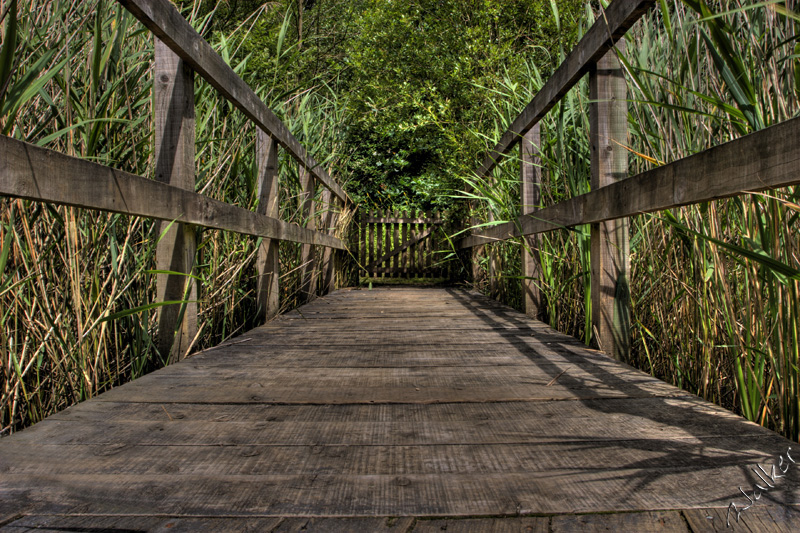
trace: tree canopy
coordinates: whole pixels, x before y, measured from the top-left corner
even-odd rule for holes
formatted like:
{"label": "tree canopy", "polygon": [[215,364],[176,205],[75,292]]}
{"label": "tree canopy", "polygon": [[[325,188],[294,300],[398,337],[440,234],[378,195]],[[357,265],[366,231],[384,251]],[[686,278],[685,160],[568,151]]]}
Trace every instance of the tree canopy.
{"label": "tree canopy", "polygon": [[458,185],[457,177],[474,169],[498,120],[497,87],[529,83],[532,70],[548,73],[574,41],[583,3],[571,0],[280,0],[267,4],[252,0],[234,0],[214,6],[211,31],[235,32],[238,56],[249,57],[248,68],[275,99],[284,101],[314,92],[323,92],[327,103],[333,106],[325,119],[337,142],[337,173],[346,180],[352,198],[368,207],[430,209],[450,204],[450,194]]}

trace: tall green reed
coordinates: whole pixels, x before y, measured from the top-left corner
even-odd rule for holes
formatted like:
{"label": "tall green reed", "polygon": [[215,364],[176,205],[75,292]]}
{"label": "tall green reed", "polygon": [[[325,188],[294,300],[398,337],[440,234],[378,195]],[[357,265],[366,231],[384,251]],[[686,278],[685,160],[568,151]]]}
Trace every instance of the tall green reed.
{"label": "tall green reed", "polygon": [[[56,411],[165,364],[153,343],[155,323],[154,223],[138,218],[0,197],[0,431],[7,432],[29,425]],[[104,0],[59,1],[36,0],[9,10],[4,23],[0,59],[0,130],[16,138],[148,177],[153,170],[151,106],[152,36],[115,2]],[[201,332],[194,349],[211,346],[254,325],[257,239],[221,231],[204,230],[198,235],[199,319]],[[250,209],[256,207],[257,165],[254,156],[254,126],[204,82],[196,82],[197,144],[196,148],[197,192]],[[308,87],[301,93],[286,85],[257,88],[260,94],[324,163],[334,167],[337,137],[335,121],[325,122],[326,115],[337,116],[338,102],[325,87]],[[210,33],[214,9],[202,16],[197,1],[185,15],[247,81],[247,58],[238,58],[237,47],[249,29],[245,25],[229,36]],[[281,217],[299,223],[297,215],[297,165],[286,156],[280,157]],[[281,244],[282,307],[296,306],[296,244]]]}
{"label": "tall green reed", "polygon": [[[633,321],[634,344],[630,363],[738,412],[797,441],[800,434],[798,326],[800,316],[797,278],[790,274],[800,270],[797,187],[792,187],[764,194],[746,194],[734,199],[700,204],[631,219]],[[671,2],[661,1],[661,9],[652,11],[625,37],[630,41],[623,59],[629,83],[629,153],[632,173],[686,156],[797,115],[800,80],[797,7],[794,2],[753,5],[739,1],[708,3],[691,0]],[[585,228],[546,233],[538,252],[543,266],[543,286],[550,325],[584,339],[590,338],[589,265],[588,235]],[[542,122],[543,205],[588,191],[587,88],[582,82]],[[513,185],[520,164],[512,160],[495,172],[494,181],[466,180],[473,189],[478,222],[486,223],[490,210],[496,220],[513,220],[519,196]],[[497,90],[507,105],[497,110],[496,137],[542,84],[534,69],[530,84],[520,84],[510,78],[499,80]],[[502,277],[517,284],[519,244],[506,243],[501,247]],[[594,17],[587,5],[586,24]],[[519,306],[519,299],[509,298],[509,303]]]}

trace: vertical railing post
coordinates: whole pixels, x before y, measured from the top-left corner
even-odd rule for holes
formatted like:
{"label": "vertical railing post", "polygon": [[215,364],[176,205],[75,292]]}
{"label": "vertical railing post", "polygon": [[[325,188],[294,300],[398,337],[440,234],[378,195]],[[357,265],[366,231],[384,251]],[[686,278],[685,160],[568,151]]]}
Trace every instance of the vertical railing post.
{"label": "vertical railing post", "polygon": [[[484,249],[483,245],[471,247],[469,251],[470,253],[471,279],[473,287],[477,289],[480,285],[482,277],[482,272],[480,266],[480,261],[481,255]],[[477,224],[477,217],[473,215],[470,218],[470,226],[473,227]]]}
{"label": "vertical railing post", "polygon": [[[375,233],[375,226],[374,222],[367,222],[368,232],[368,243],[367,247],[368,251],[368,258],[367,265],[371,265],[375,259],[375,250],[376,246]],[[368,219],[374,219],[375,213],[375,209],[370,209],[368,213]],[[368,277],[373,277],[373,273],[374,267],[372,267],[366,272]]]}
{"label": "vertical railing post", "polygon": [[[600,349],[620,360],[626,359],[630,350],[630,299],[628,275],[629,271],[629,240],[627,219],[619,219],[591,225],[591,284],[592,320],[595,338]],[[595,66],[590,73],[591,177],[591,186],[593,190],[626,178],[628,170],[627,143],[627,114],[626,85],[622,69],[616,52],[612,48]],[[624,42],[620,41],[616,46],[619,51],[624,53]]]}
{"label": "vertical railing post", "polygon": [[[279,240],[264,238],[259,248],[257,263],[258,280],[257,289],[257,321],[262,323],[278,315],[280,304],[279,281],[280,276],[279,255]],[[258,201],[257,212],[273,218],[279,218],[278,169],[277,160],[278,142],[261,129],[257,127],[256,146],[256,155],[258,163]]]}
{"label": "vertical railing post", "polygon": [[360,284],[361,275],[369,275],[366,271],[366,267],[369,263],[367,253],[368,245],[367,218],[369,214],[365,209],[361,209],[358,211],[360,219],[360,254],[359,254],[361,266],[364,270],[359,269],[358,278],[358,283]]}
{"label": "vertical railing post", "polygon": [[[154,101],[155,179],[191,191],[195,191],[195,138],[194,77],[192,69],[161,41],[155,38]],[[156,250],[157,270],[182,274],[157,274],[157,302],[182,301],[187,303],[162,306],[159,310],[156,345],[162,356],[174,362],[186,355],[197,335],[197,288],[191,276],[195,265],[196,245],[196,232],[193,226],[181,223],[173,223],[158,242]],[[168,222],[161,222],[155,225],[158,236],[168,227]]]}
{"label": "vertical railing post", "polygon": [[[336,212],[336,200],[329,189],[325,188],[322,192],[321,199],[324,209],[322,220],[322,231],[331,234],[335,233],[337,219]],[[326,246],[322,252],[322,294],[328,294],[334,290],[335,286],[335,271],[334,250]]]}
{"label": "vertical railing post", "polygon": [[[500,267],[496,249],[496,244],[494,243],[486,245],[489,261],[488,265],[489,289],[489,296],[494,299],[499,299],[500,293],[499,274],[500,276]],[[488,222],[494,222],[495,218],[494,213],[489,209],[488,216]]]}
{"label": "vertical railing post", "polygon": [[[317,276],[315,256],[315,247],[310,244],[302,244],[301,261],[303,266],[301,270],[301,285],[300,289],[301,299],[306,302],[311,301],[316,295],[316,288]],[[315,202],[316,184],[316,180],[312,174],[301,164],[299,169],[300,177],[302,213],[302,217],[306,222],[306,228],[316,230]]]}
{"label": "vertical railing post", "polygon": [[[540,208],[541,169],[540,146],[540,124],[536,125],[524,135],[521,144],[521,175],[520,192],[521,200],[520,215],[530,214]],[[539,235],[534,235],[524,237],[524,245],[521,249],[522,283],[525,311],[528,316],[535,319],[542,319],[544,312],[540,287],[542,274],[539,252]]]}

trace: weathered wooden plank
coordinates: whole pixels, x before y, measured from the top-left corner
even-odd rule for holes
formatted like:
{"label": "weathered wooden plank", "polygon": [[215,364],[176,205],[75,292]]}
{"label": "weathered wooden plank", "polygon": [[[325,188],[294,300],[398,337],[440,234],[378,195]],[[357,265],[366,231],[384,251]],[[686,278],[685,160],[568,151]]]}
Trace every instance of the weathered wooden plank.
{"label": "weathered wooden plank", "polygon": [[278,518],[243,518],[221,517],[214,518],[127,516],[90,516],[39,515],[25,517],[13,523],[7,528],[0,529],[0,533],[41,532],[63,533],[67,531],[76,533],[81,532],[132,533],[145,531],[163,533],[194,533],[200,531],[207,533],[238,533],[244,531],[254,531],[271,532],[285,520]]}
{"label": "weathered wooden plank", "polygon": [[392,263],[392,267],[394,271],[393,277],[397,278],[401,275],[399,260],[401,252],[398,250],[401,244],[399,241],[399,227],[397,222],[392,223],[392,243],[391,248],[393,252]]}
{"label": "weathered wooden plank", "polygon": [[293,518],[283,521],[273,533],[298,533],[310,531],[324,533],[377,532],[388,532],[407,533],[413,524],[414,519],[409,517],[385,517],[383,518]]}
{"label": "weathered wooden plank", "polygon": [[[754,505],[740,514],[738,524],[735,518],[737,514],[732,511],[729,516],[727,508],[691,509],[682,512],[687,522],[693,531],[723,532],[736,531],[746,531],[754,533],[793,533],[797,531],[800,523],[800,508],[795,505],[785,505],[777,506],[772,502],[766,500],[768,491],[763,498],[755,502]],[[747,505],[748,501],[739,494],[735,501],[742,502]]]}
{"label": "weathered wooden plank", "polygon": [[414,533],[440,533],[444,531],[451,533],[518,533],[522,532],[539,533],[549,533],[549,527],[550,519],[546,517],[515,517],[511,518],[479,518],[461,519],[453,518],[445,519],[419,520],[413,529]]}
{"label": "weathered wooden plank", "polygon": [[[461,290],[377,289],[340,291],[303,307],[294,319],[284,316],[227,343],[110,391],[0,441],[0,507],[43,515],[101,517],[98,528],[114,526],[101,521],[110,516],[242,519],[286,516],[284,524],[326,527],[327,521],[306,521],[312,517],[362,519],[391,516],[448,517],[448,530],[458,530],[452,518],[483,516],[517,520],[528,514],[605,513],[609,517],[564,517],[561,523],[640,530],[651,522],[612,515],[625,511],[677,512],[694,508],[723,508],[749,480],[749,466],[770,463],[792,443],[765,429],[624,365],[483,296]],[[788,487],[800,483],[800,468],[780,480]],[[792,491],[776,492],[773,503],[794,499]],[[333,527],[373,522],[332,521]],[[479,332],[494,338],[481,344]],[[455,338],[465,341],[454,350]]]}
{"label": "weathered wooden plank", "polygon": [[[263,239],[260,246],[256,265],[258,273],[257,298],[257,308],[258,322],[264,322],[278,315],[280,307],[280,289],[279,285],[280,273],[279,250],[279,241],[270,239]],[[256,213],[277,219],[279,215],[279,186],[278,175],[277,142],[261,129],[257,127],[256,134],[256,155],[258,163],[258,197],[259,201]]]}
{"label": "weathered wooden plank", "polygon": [[[161,41],[156,38],[153,90],[154,97],[153,110],[154,131],[155,179],[159,182],[190,191],[195,192],[195,120],[193,71]],[[191,224],[175,223],[168,227],[166,222],[156,223],[156,234],[161,236],[157,242],[156,257],[157,270],[181,274],[157,274],[157,302],[182,301],[186,303],[163,306],[158,309],[158,324],[155,344],[162,356],[173,363],[185,357],[195,340],[197,332],[197,288],[192,275],[196,259],[196,230]]]}
{"label": "weathered wooden plank", "polygon": [[[409,273],[414,274],[417,272],[419,261],[419,246],[411,246],[407,249],[409,256]],[[418,223],[409,223],[409,240],[413,241],[417,238],[420,232]],[[412,216],[416,217],[419,213],[414,212]]]}
{"label": "weathered wooden plank", "polygon": [[[526,473],[534,479],[538,474],[559,471],[601,470],[607,472],[634,467],[650,472],[655,477],[684,472],[692,468],[697,471],[716,470],[722,466],[735,469],[735,460],[744,464],[767,463],[772,458],[752,448],[753,443],[742,437],[728,439],[706,438],[709,447],[700,453],[676,453],[659,449],[667,438],[620,441],[606,441],[599,438],[581,442],[577,439],[541,443],[451,444],[420,445],[406,443],[412,439],[400,437],[402,441],[391,445],[375,444],[260,444],[257,436],[247,435],[237,424],[212,422],[203,438],[205,443],[185,443],[187,439],[169,427],[161,438],[99,444],[45,445],[29,451],[23,446],[10,447],[7,451],[27,457],[23,463],[0,459],[5,475],[22,476],[56,475],[61,476],[131,474],[155,475],[169,473],[177,476],[202,475],[213,465],[216,475],[231,476],[311,475],[322,472],[335,475],[446,475],[456,472],[483,474]],[[698,441],[676,441],[671,445],[678,450],[694,450]],[[251,433],[261,434],[269,423],[252,423]],[[325,431],[327,426],[302,424],[305,430]],[[479,439],[481,435],[458,432],[464,438]],[[189,426],[194,429],[193,423],[175,422],[171,426]],[[405,423],[395,431],[408,433],[409,427]],[[139,424],[133,427],[142,430],[154,427]],[[732,444],[743,446],[743,450],[730,450]],[[756,440],[757,445],[770,445],[766,440]],[[153,454],[153,446],[159,446],[160,454]],[[288,437],[287,432],[278,427],[281,436]],[[423,430],[417,440],[427,436]],[[720,458],[727,455],[724,465]]]}
{"label": "weathered wooden plank", "polygon": [[[147,402],[143,403],[94,401],[81,403],[48,418],[46,422],[26,430],[31,435],[23,438],[21,432],[15,439],[41,440],[50,431],[62,432],[64,425],[55,430],[48,427],[51,421],[59,420],[72,422],[74,432],[77,423],[180,422],[215,423],[237,422],[246,423],[285,422],[288,429],[291,422],[320,423],[356,422],[367,428],[369,423],[402,422],[428,428],[439,428],[442,423],[460,423],[475,428],[487,421],[506,421],[529,420],[541,424],[534,435],[522,440],[522,444],[544,444],[543,438],[551,438],[553,443],[560,440],[557,434],[547,432],[549,428],[562,430],[567,440],[587,441],[581,435],[599,431],[596,437],[606,440],[635,440],[644,434],[650,439],[674,426],[700,440],[715,437],[736,436],[743,439],[763,439],[767,442],[779,442],[776,435],[752,423],[742,423],[742,419],[729,411],[694,397],[689,396],[680,398],[645,398],[633,402],[628,399],[600,399],[581,402],[516,402],[370,405],[366,404],[322,405],[246,404],[208,404]],[[769,449],[754,440],[742,449],[740,442],[728,443],[723,439],[714,445],[737,449],[739,453]],[[632,436],[613,431],[618,422],[635,427]],[[422,441],[420,436],[409,435],[421,446],[434,446],[436,441]],[[586,420],[592,427],[581,426],[578,434],[568,433],[571,429]],[[446,444],[478,445],[476,441],[446,442]],[[442,439],[454,439],[458,437],[442,433]],[[289,445],[277,436],[275,441],[280,445]],[[696,416],[686,417],[686,411],[690,411]],[[493,438],[508,438],[508,435],[499,435]]]}
{"label": "weathered wooden plank", "polygon": [[312,243],[344,250],[346,245],[339,239],[224,203],[196,193],[22,142],[0,135],[0,195],[74,206],[190,224],[256,236],[302,243]]}
{"label": "weathered wooden plank", "polygon": [[[368,225],[369,229],[368,244],[367,246],[369,251],[368,259],[368,263],[364,264],[372,264],[374,260],[375,256],[376,240],[375,227],[375,223],[369,223]],[[370,276],[374,275],[371,269],[367,268],[367,274]],[[369,210],[370,216],[374,216],[374,210]]]}
{"label": "weathered wooden plank", "polygon": [[426,380],[417,387],[412,384],[387,383],[358,389],[353,386],[330,386],[304,391],[305,384],[277,385],[269,389],[265,383],[250,381],[246,384],[237,384],[229,380],[209,381],[207,386],[190,382],[176,383],[170,387],[146,388],[144,384],[129,388],[123,393],[114,390],[106,393],[105,400],[141,402],[160,401],[224,403],[282,403],[303,405],[320,403],[335,404],[452,403],[471,402],[520,401],[584,400],[604,398],[623,398],[680,397],[686,394],[676,390],[649,383],[624,386],[609,386],[596,382],[587,382],[585,387],[548,386],[544,383],[520,384],[491,384],[477,387],[473,384],[448,382],[444,386]]}
{"label": "weathered wooden plank", "polygon": [[25,517],[21,511],[13,511],[13,512],[3,509],[5,510],[0,511],[0,532],[7,530],[4,526],[11,524]]}
{"label": "weathered wooden plank", "polygon": [[[301,218],[304,220],[306,229],[314,231],[316,227],[316,204],[315,200],[316,190],[316,182],[313,176],[302,166],[298,169],[301,192],[300,201]],[[306,302],[313,300],[317,294],[317,264],[315,248],[309,244],[303,244],[301,252],[301,272],[300,291],[301,299]]]}
{"label": "weathered wooden plank", "polygon": [[[489,259],[488,264],[488,272],[489,290],[488,295],[494,299],[499,299],[499,276],[502,275],[502,270],[496,250],[496,247],[492,244],[486,246],[486,250]],[[489,210],[488,217],[488,222],[494,222],[495,220],[494,213]]]}
{"label": "weathered wooden plank", "polygon": [[[624,531],[647,533],[690,533],[679,511],[652,511],[654,512],[632,513],[594,514],[563,516],[552,516],[551,533],[569,533],[577,531],[587,532]],[[690,531],[703,531],[705,529],[693,529]]]}
{"label": "weathered wooden plank", "polygon": [[[430,229],[432,229],[432,237],[425,242],[425,247],[427,256],[426,269],[430,273],[429,277],[436,277],[437,273],[433,270],[434,261],[438,261],[438,257],[434,257],[436,251],[438,251],[438,244],[435,239],[436,231],[436,227],[431,224]],[[427,215],[429,218],[433,218],[432,212],[428,210]]]}
{"label": "weathered wooden plank", "polygon": [[[471,282],[475,290],[479,288],[483,279],[483,271],[480,264],[481,262],[481,257],[485,251],[485,244],[481,244],[470,247]],[[477,216],[473,214],[470,218],[470,227],[475,227],[478,223]],[[458,242],[463,243],[465,239],[462,239]],[[465,238],[469,239],[470,235]]]}
{"label": "weathered wooden plank", "polygon": [[324,169],[307,153],[305,149],[278,118],[260,99],[256,94],[191,26],[168,0],[117,0],[137,19],[168,46],[190,66],[260,128],[271,135],[296,159],[324,185],[345,202],[350,201],[346,194]]}
{"label": "weathered wooden plank", "polygon": [[[391,224],[383,224],[384,237],[385,241],[384,254],[388,256],[392,251],[392,229]],[[391,259],[385,259],[380,263],[386,270],[386,277],[392,277],[393,269],[391,263]],[[390,213],[388,210],[385,212]]]}
{"label": "weathered wooden plank", "polygon": [[487,177],[503,155],[509,153],[526,132],[544,117],[547,113],[613,45],[653,4],[654,0],[613,0],[555,72],[502,136],[492,151],[487,155],[477,173],[479,177]]}
{"label": "weathered wooden plank", "polygon": [[[535,483],[527,473],[499,474],[456,473],[448,475],[324,475],[218,476],[212,480],[206,475],[73,475],[67,482],[53,483],[50,476],[4,476],[3,483],[9,506],[18,506],[22,500],[51,513],[64,513],[74,509],[91,507],[95,514],[137,514],[141,515],[228,516],[234,515],[351,517],[356,516],[511,516],[536,510],[542,514],[565,512],[578,513],[632,511],[648,505],[654,510],[679,508],[701,498],[719,505],[733,494],[727,485],[741,483],[743,475],[738,468],[721,469],[714,480],[704,471],[666,471],[662,476],[646,469],[626,469],[610,472],[605,469],[569,472],[556,470],[537,476]],[[792,500],[792,494],[777,492],[774,497],[779,502]],[[30,485],[48,488],[30,492]]]}
{"label": "weathered wooden plank", "polygon": [[[384,249],[384,235],[385,225],[376,223],[374,224],[376,232],[376,243],[375,247],[376,259],[381,258],[384,254],[383,247]],[[373,267],[372,270],[373,275],[377,273],[377,267]],[[377,212],[379,217],[383,214],[383,210],[378,210]],[[377,277],[383,277],[382,275]]]}
{"label": "weathered wooden plank", "polygon": [[[410,256],[410,252],[409,247],[405,247],[402,251],[402,260],[401,264],[403,277],[407,277],[409,272],[409,266],[411,262]],[[409,239],[409,223],[403,223],[402,226],[401,243],[401,247],[405,246]],[[403,213],[404,218],[409,218],[409,214],[407,211]]]}
{"label": "weathered wooden plank", "polygon": [[[320,266],[322,295],[330,294],[335,288],[335,263],[333,251],[329,248],[322,249],[322,257]],[[336,207],[332,193],[327,189],[323,189],[321,196],[321,202],[324,207],[322,218],[322,231],[332,235],[334,234],[337,221]]]}
{"label": "weathered wooden plank", "polygon": [[744,192],[752,192],[800,184],[797,168],[800,164],[800,147],[793,139],[800,137],[800,118],[794,118],[787,121],[660,167],[546,208],[533,215],[522,216],[513,222],[502,224],[463,239],[458,246],[462,248],[473,247],[484,243],[554,230],[581,224],[593,223],[738,195]]}
{"label": "weathered wooden plank", "polygon": [[[627,217],[591,224],[591,288],[593,340],[604,351],[618,360],[625,361],[629,359],[631,342],[630,317],[631,310],[629,280],[630,264],[629,226]],[[624,148],[628,143],[627,123],[628,119],[626,80],[616,52],[624,55],[625,45],[624,40],[613,49],[605,54],[590,73],[590,123],[591,189],[596,190],[628,178],[628,152]]]}
{"label": "weathered wooden plank", "polygon": [[[536,124],[524,136],[521,146],[521,204],[520,213],[524,215],[531,213],[540,209],[541,199],[540,189],[541,185],[540,129],[540,125]],[[540,286],[543,281],[542,276],[542,270],[539,255],[539,238],[535,235],[524,237],[525,241],[521,248],[522,284],[525,311],[528,316],[535,319],[542,318],[545,310]]]}
{"label": "weathered wooden plank", "polygon": [[367,245],[368,247],[369,238],[367,230],[367,218],[363,212],[360,219],[360,227],[359,238],[360,248],[359,261],[361,268],[368,264]]}

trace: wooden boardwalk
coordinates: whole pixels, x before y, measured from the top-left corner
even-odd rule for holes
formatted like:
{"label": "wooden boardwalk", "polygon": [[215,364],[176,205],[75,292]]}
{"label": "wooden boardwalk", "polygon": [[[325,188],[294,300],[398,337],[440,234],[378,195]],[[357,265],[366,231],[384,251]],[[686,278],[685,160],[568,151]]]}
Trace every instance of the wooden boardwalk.
{"label": "wooden boardwalk", "polygon": [[[467,290],[402,288],[338,291],[224,344],[71,408],[0,442],[0,526],[2,531],[416,531],[724,531],[729,502],[746,503],[738,488],[749,490],[758,479],[750,470],[759,462],[767,471],[792,444],[771,432],[609,358],[509,308]],[[741,518],[734,531],[800,531],[800,449],[797,445],[797,461]]]}

